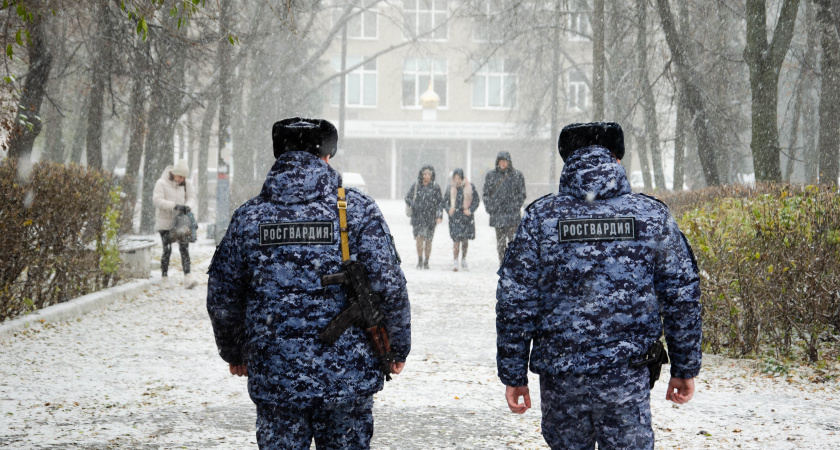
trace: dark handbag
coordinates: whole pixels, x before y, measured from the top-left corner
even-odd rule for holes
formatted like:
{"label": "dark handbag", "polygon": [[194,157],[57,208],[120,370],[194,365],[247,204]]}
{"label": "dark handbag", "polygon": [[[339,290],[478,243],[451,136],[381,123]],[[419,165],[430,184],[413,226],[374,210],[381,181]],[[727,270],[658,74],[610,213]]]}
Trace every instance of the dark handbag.
{"label": "dark handbag", "polygon": [[170,228],[170,240],[173,242],[194,242],[193,223],[187,213],[179,212],[173,220],[172,226]]}
{"label": "dark handbag", "polygon": [[187,215],[190,221],[190,225],[191,233],[189,238],[189,242],[193,243],[196,242],[197,234],[197,227],[198,229],[197,223],[194,216],[191,211],[185,214]]}

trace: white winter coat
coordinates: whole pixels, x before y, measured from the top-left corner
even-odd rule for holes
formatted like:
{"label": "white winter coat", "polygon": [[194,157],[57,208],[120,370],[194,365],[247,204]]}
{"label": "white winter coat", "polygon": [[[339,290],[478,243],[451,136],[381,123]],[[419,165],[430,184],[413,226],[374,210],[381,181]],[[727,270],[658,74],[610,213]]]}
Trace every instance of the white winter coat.
{"label": "white winter coat", "polygon": [[195,211],[197,207],[197,200],[195,191],[189,180],[185,180],[183,187],[178,185],[170,178],[170,172],[174,166],[168,165],[154,185],[153,202],[155,206],[155,230],[169,230],[176,214],[175,206],[180,205],[187,205],[191,210]]}

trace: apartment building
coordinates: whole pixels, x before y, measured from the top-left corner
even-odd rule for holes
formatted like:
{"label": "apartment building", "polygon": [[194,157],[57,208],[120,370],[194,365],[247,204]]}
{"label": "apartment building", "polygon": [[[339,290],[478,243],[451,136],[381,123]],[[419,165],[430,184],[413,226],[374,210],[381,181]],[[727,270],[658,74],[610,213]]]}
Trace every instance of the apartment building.
{"label": "apartment building", "polygon": [[[514,166],[524,172],[530,199],[556,190],[556,186],[549,186],[550,168],[553,160],[558,177],[562,164],[556,150],[556,136],[549,136],[550,124],[527,121],[534,116],[528,102],[534,95],[533,71],[525,67],[516,46],[499,45],[506,35],[502,19],[508,1],[405,0],[388,2],[363,0],[346,25],[346,40],[336,38],[325,57],[325,66],[336,73],[351,69],[344,78],[344,105],[342,109],[342,78],[335,78],[325,90],[324,116],[338,125],[343,136],[338,156],[333,163],[340,171],[361,173],[366,181],[368,192],[376,198],[402,198],[415,180],[421,165],[432,164],[436,169],[438,182],[445,187],[452,169],[461,168],[480,189],[486,172],[493,169],[496,155],[503,150],[511,153]],[[589,103],[588,73],[591,69],[591,51],[586,4],[577,4],[573,10],[564,11],[560,43],[563,47],[559,85],[560,125],[574,121],[586,120]],[[346,1],[336,1],[331,22],[336,24],[346,11]],[[552,65],[552,53],[545,55],[544,65]]]}

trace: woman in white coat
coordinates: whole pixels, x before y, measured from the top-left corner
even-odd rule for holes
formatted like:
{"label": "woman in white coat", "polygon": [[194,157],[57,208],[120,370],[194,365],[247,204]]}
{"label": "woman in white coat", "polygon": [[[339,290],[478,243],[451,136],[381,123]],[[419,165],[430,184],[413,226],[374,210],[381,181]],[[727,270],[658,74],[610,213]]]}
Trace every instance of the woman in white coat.
{"label": "woman in white coat", "polygon": [[[182,212],[186,213],[195,208],[197,203],[195,191],[190,182],[186,179],[189,174],[189,169],[186,160],[180,160],[173,166],[168,166],[154,186],[153,202],[156,208],[155,213],[155,226],[161,236],[163,251],[161,258],[161,270],[164,281],[168,281],[168,271],[171,248],[170,228],[177,213]],[[193,288],[197,283],[190,274],[189,242],[178,242],[181,258],[182,267],[184,274],[184,285],[188,288]]]}

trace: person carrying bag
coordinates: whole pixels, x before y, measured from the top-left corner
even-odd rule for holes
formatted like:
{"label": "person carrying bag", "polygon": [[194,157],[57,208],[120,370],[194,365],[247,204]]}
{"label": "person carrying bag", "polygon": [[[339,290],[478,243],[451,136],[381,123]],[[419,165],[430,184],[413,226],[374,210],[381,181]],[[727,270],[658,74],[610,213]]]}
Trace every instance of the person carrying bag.
{"label": "person carrying bag", "polygon": [[155,206],[155,226],[161,236],[163,251],[161,257],[161,273],[165,283],[168,283],[168,270],[172,243],[177,241],[181,257],[181,263],[184,274],[183,285],[189,289],[196,286],[197,282],[190,273],[189,242],[195,242],[195,231],[194,218],[191,218],[191,209],[196,207],[197,199],[191,183],[186,179],[189,174],[189,168],[185,160],[180,160],[173,166],[168,166],[156,182],[154,187],[153,202]]}

